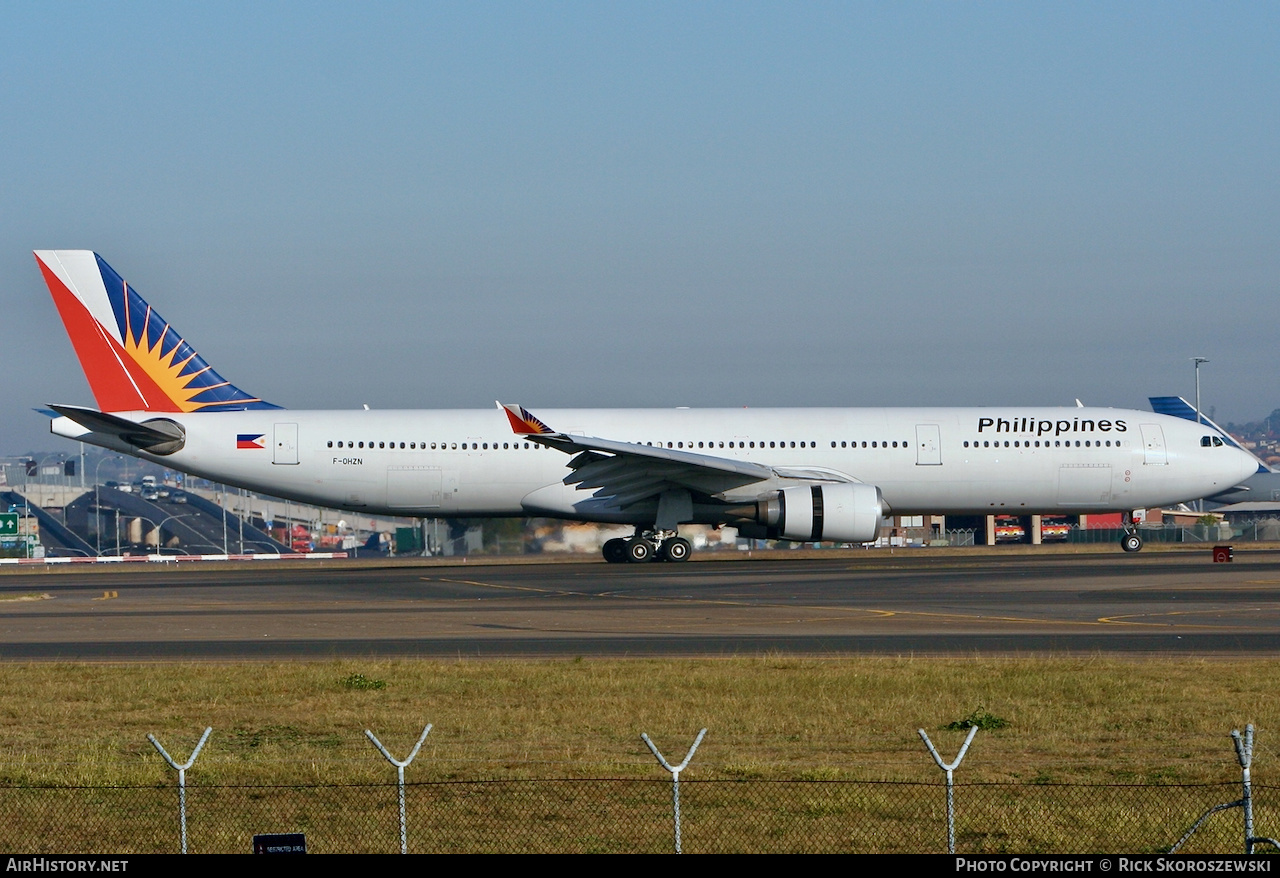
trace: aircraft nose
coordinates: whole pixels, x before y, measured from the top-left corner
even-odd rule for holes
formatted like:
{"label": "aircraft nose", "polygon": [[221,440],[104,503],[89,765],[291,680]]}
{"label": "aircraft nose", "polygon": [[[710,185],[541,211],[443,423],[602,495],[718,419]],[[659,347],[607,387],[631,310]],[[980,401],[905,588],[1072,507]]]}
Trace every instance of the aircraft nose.
{"label": "aircraft nose", "polygon": [[1252,455],[1242,450],[1232,449],[1236,456],[1237,474],[1237,483],[1244,481],[1258,472],[1259,466],[1259,461]]}

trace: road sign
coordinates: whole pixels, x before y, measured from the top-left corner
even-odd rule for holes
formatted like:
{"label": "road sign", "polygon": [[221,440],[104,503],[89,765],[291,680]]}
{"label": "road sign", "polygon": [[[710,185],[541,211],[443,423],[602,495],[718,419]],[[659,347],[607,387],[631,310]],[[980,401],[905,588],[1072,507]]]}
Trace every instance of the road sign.
{"label": "road sign", "polygon": [[0,513],[0,537],[9,536],[17,536],[19,532],[18,527],[19,516],[15,513]]}

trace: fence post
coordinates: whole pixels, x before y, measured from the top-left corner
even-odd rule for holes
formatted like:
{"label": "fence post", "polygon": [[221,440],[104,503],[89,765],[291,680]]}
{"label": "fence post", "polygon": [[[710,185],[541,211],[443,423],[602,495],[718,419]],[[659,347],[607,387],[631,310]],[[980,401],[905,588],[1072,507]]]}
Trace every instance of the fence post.
{"label": "fence post", "polygon": [[170,766],[178,772],[180,822],[181,840],[181,854],[187,854],[186,796],[185,791],[185,771],[191,767],[212,731],[212,727],[207,727],[187,762],[180,765],[173,760],[154,735],[150,733],[146,736]]}
{"label": "fence post", "polygon": [[674,767],[670,765],[645,733],[642,733],[641,738],[656,758],[661,766],[672,774],[673,788],[674,830],[675,853],[682,853],[681,838],[681,827],[678,780],[679,773],[687,766],[706,733],[707,728],[701,729],[683,761],[678,765]]}
{"label": "fence post", "polygon": [[413,761],[433,725],[428,723],[424,729],[417,743],[405,760],[401,761],[395,759],[370,730],[366,729],[365,734],[374,745],[390,763],[397,768],[398,776],[398,789],[401,853],[407,855],[407,833],[405,799],[405,784],[404,769]]}
{"label": "fence post", "polygon": [[1169,848],[1169,853],[1177,853],[1185,842],[1191,837],[1210,816],[1220,811],[1240,806],[1244,813],[1245,854],[1252,854],[1254,846],[1261,841],[1280,850],[1280,842],[1272,838],[1254,836],[1251,785],[1251,765],[1253,750],[1254,726],[1248,723],[1242,740],[1239,730],[1234,730],[1230,733],[1242,771],[1243,794],[1241,799],[1213,806],[1197,819],[1178,841]]}
{"label": "fence post", "polygon": [[1250,722],[1246,727],[1243,739],[1238,729],[1233,730],[1230,734],[1233,741],[1238,761],[1242,770],[1242,804],[1244,820],[1245,855],[1251,855],[1254,841],[1253,813],[1251,791],[1251,763],[1253,752],[1254,726]]}
{"label": "fence post", "polygon": [[926,745],[936,764],[946,773],[948,853],[955,854],[955,848],[953,785],[953,770],[959,766],[978,730],[978,726],[972,725],[965,741],[954,761],[950,763],[944,763],[924,729],[918,729],[918,733]]}

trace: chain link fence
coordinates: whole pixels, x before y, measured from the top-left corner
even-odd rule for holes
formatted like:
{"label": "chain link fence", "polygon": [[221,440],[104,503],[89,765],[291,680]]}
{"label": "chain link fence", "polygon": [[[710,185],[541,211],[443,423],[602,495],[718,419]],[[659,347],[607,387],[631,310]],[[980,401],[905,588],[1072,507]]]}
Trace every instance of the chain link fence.
{"label": "chain link fence", "polygon": [[[410,783],[406,785],[407,840],[409,853],[567,853],[670,852],[673,848],[670,779],[522,779]],[[694,853],[946,852],[945,788],[940,783],[825,780],[700,780],[681,778],[683,851]],[[1239,795],[1239,783],[1191,785],[955,784],[957,853],[1138,853],[1167,851],[1202,813]],[[208,786],[187,782],[188,844],[192,853],[246,853],[254,834],[274,832],[305,832],[309,851],[320,853],[393,853],[400,850],[397,785]],[[54,787],[0,786],[0,847],[30,853],[172,853],[179,850],[177,791],[173,785],[120,787]],[[1243,837],[1240,811],[1236,808],[1214,815],[1182,849],[1183,853],[1242,853]],[[1262,829],[1276,826],[1280,787],[1253,785],[1255,819]]]}

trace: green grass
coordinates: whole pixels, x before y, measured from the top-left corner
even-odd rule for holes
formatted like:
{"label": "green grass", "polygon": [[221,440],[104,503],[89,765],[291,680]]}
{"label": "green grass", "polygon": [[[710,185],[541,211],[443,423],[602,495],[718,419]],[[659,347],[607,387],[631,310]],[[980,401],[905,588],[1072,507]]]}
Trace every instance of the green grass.
{"label": "green grass", "polygon": [[958,775],[967,781],[1027,781],[1043,776],[1066,782],[1188,782],[1228,780],[1239,776],[1227,732],[1250,721],[1259,726],[1255,775],[1275,763],[1279,709],[1271,692],[1280,661],[1081,658],[967,659],[847,658],[827,660],[770,655],[721,660],[359,661],[228,664],[7,664],[0,680],[0,781],[24,783],[164,783],[169,773],[145,737],[153,732],[175,758],[184,759],[206,725],[215,729],[190,776],[217,783],[361,782],[385,779],[389,768],[362,734],[371,728],[394,755],[407,753],[428,721],[435,726],[409,776],[413,779],[603,776],[652,777],[659,770],[638,735],[645,731],[672,761],[682,758],[700,727],[710,729],[686,778],[797,778],[816,771],[830,778],[933,780],[937,771],[915,732],[924,727],[945,759],[955,755],[972,721],[982,727]]}
{"label": "green grass", "polygon": [[[0,846],[35,852],[171,851],[176,848],[175,776],[145,738],[152,732],[178,761],[185,761],[206,725],[214,730],[188,777],[192,851],[245,851],[255,831],[306,831],[312,851],[397,851],[395,772],[362,734],[370,728],[397,758],[406,756],[428,721],[435,727],[408,771],[411,851],[662,851],[670,848],[670,782],[638,737],[643,730],[673,763],[682,760],[700,727],[709,732],[681,779],[685,848],[692,851],[942,851],[946,843],[941,776],[915,731],[924,727],[945,760],[953,758],[973,722],[981,727],[957,776],[959,851],[1154,851],[1170,845],[1207,806],[1237,797],[1239,774],[1228,732],[1251,721],[1258,726],[1253,778],[1263,786],[1280,772],[1274,684],[1280,661],[1084,658],[846,658],[826,660],[769,655],[720,660],[356,661],[227,664],[7,664],[0,680]],[[1191,850],[1237,851],[1239,813],[1214,818]],[[1263,789],[1257,815],[1263,834],[1273,834],[1280,815]]]}

